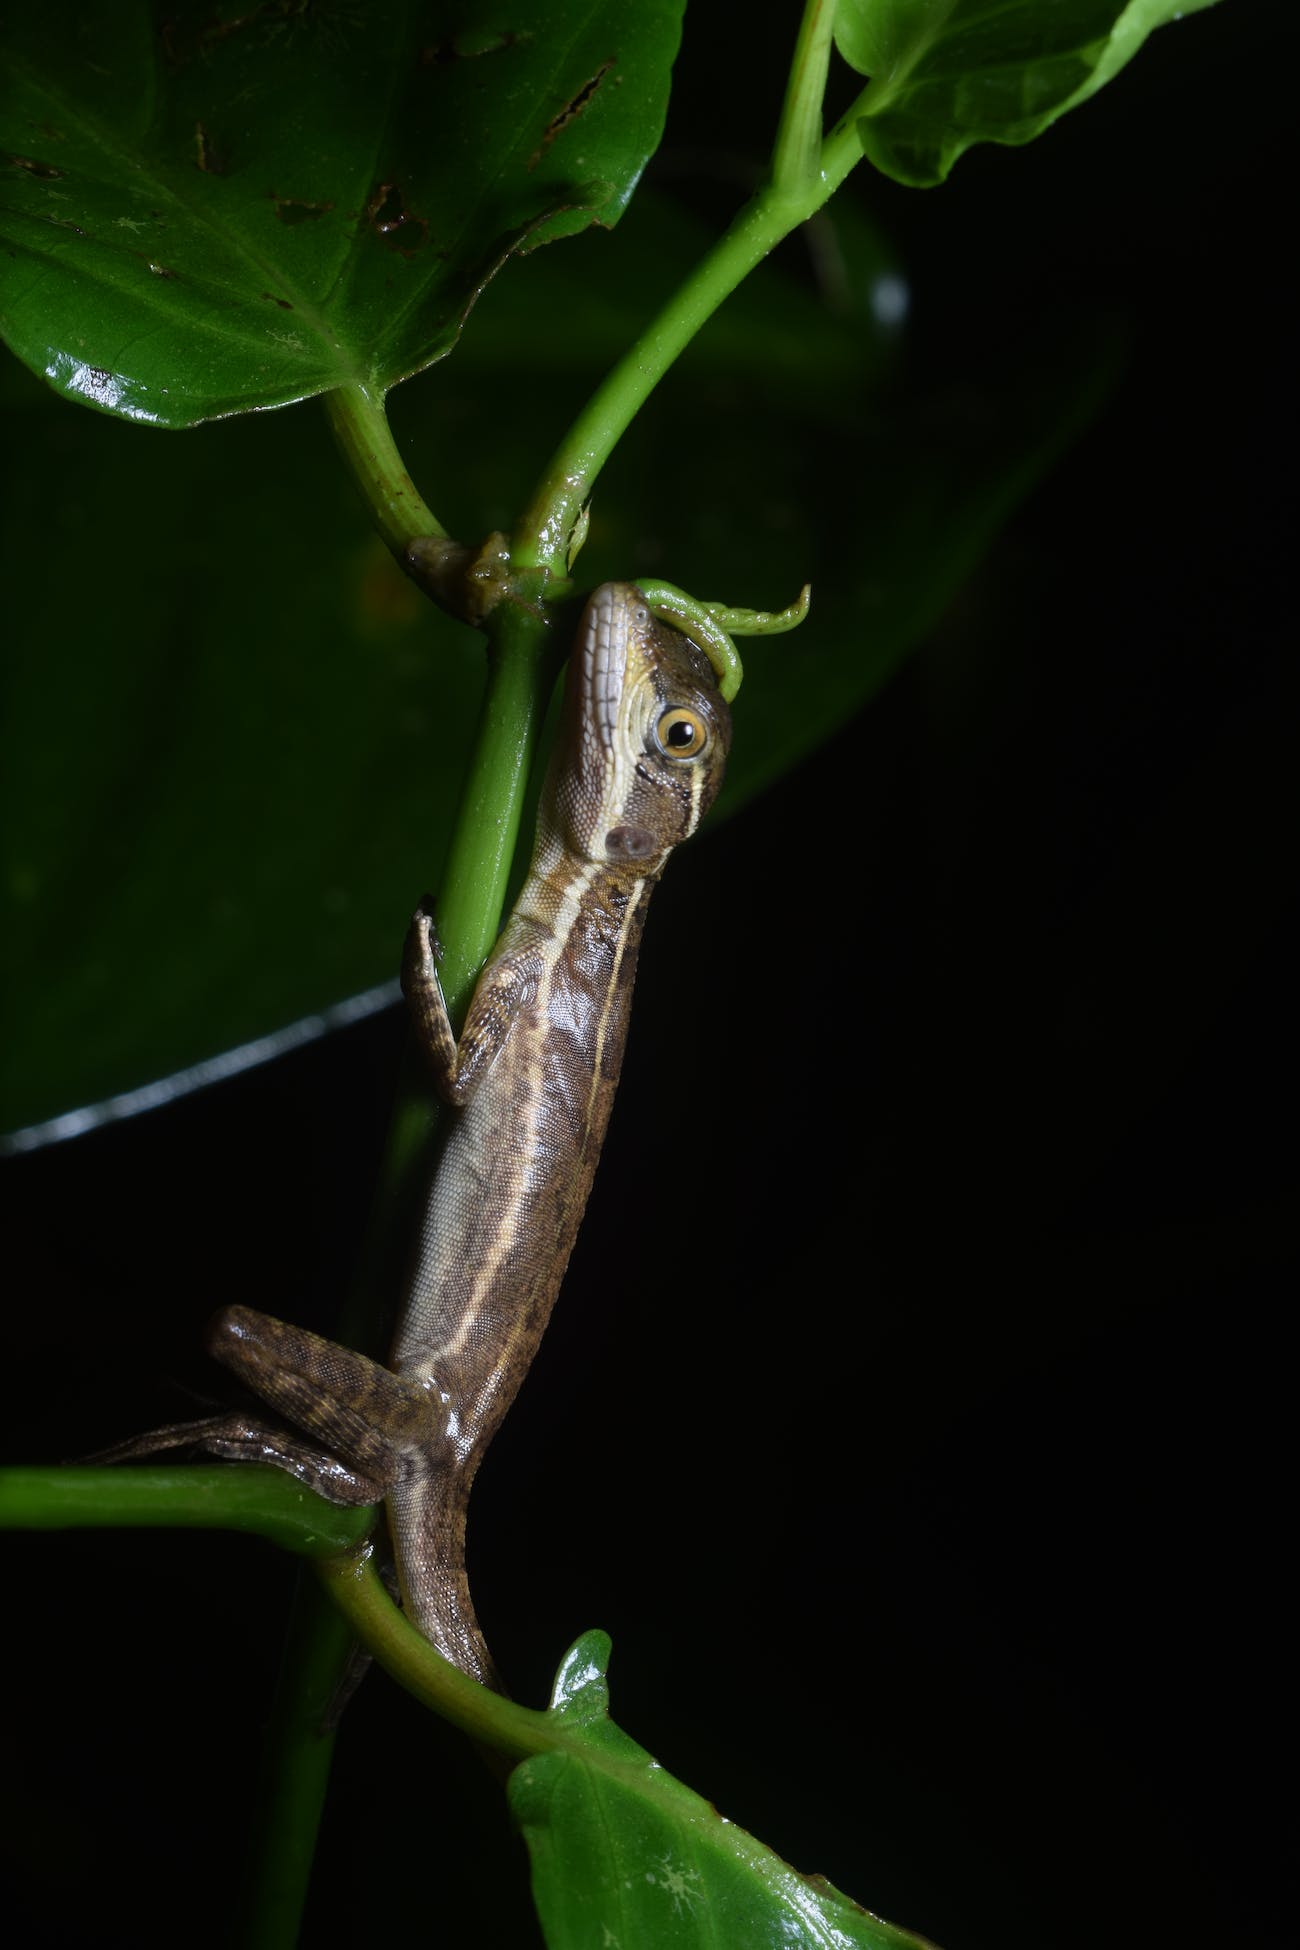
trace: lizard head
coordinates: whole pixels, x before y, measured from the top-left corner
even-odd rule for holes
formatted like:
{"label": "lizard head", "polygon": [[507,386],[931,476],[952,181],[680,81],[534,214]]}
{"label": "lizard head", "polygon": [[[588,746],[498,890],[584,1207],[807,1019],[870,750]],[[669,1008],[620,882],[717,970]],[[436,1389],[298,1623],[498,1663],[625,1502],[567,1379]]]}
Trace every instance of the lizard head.
{"label": "lizard head", "polygon": [[554,776],[555,810],[574,845],[588,858],[632,869],[648,878],[657,875],[672,848],[692,833],[721,787],[732,723],[708,657],[688,636],[653,616],[640,589],[630,583],[606,583],[596,589],[585,608],[571,658],[565,700],[564,762]]}

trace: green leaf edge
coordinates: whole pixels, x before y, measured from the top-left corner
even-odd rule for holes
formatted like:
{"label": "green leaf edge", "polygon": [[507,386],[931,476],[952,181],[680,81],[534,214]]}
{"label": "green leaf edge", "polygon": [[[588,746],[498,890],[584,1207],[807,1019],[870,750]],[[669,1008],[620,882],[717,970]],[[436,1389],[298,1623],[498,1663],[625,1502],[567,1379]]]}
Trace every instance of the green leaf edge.
{"label": "green leaf edge", "polygon": [[[1158,28],[1217,4],[1219,0],[1130,0],[1118,10],[1109,33],[1077,51],[1083,57],[1096,56],[1091,76],[1052,107],[1007,125],[1002,133],[979,132],[936,135],[927,145],[939,158],[931,167],[909,166],[885,131],[875,125],[886,117],[909,79],[913,62],[900,75],[871,83],[843,119],[839,128],[852,127],[863,153],[881,173],[907,187],[932,188],[945,181],[958,160],[971,148],[986,143],[1009,147],[1024,146],[1041,135],[1066,113],[1088,100],[1120,72]],[[842,57],[855,72],[866,75],[860,50],[855,50],[852,29],[845,24],[850,11],[862,12],[862,7],[845,9],[836,22],[835,43]],[[928,37],[927,46],[940,36],[942,29]]]}
{"label": "green leaf edge", "polygon": [[[760,1900],[769,1902],[780,1921],[782,1943],[832,1946],[869,1945],[871,1950],[924,1950],[924,1941],[870,1913],[821,1876],[804,1876],[670,1773],[610,1719],[607,1673],[612,1641],[597,1628],[583,1633],[568,1651],[557,1670],[548,1717],[569,1733],[561,1748],[531,1757],[512,1771],[507,1789],[512,1815],[523,1834],[534,1863],[535,1898],[546,1921],[540,1883],[549,1868],[551,1814],[561,1777],[575,1767],[583,1769],[592,1792],[601,1779],[651,1805],[656,1813],[679,1830],[689,1830],[691,1842],[748,1875]],[[704,1910],[699,1917],[698,1942],[717,1942],[717,1919]],[[555,1945],[575,1941],[567,1929]],[[605,1920],[593,1909],[592,1921]]]}

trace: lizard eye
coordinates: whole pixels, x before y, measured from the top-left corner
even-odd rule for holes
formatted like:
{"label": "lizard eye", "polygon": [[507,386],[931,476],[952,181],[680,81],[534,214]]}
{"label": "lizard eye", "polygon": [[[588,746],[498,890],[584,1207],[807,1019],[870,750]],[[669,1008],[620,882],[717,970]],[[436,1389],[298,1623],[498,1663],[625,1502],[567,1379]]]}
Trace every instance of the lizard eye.
{"label": "lizard eye", "polygon": [[703,752],[708,742],[708,731],[704,719],[693,710],[683,707],[673,707],[662,713],[655,727],[655,738],[660,750],[667,756],[675,758],[696,758]]}

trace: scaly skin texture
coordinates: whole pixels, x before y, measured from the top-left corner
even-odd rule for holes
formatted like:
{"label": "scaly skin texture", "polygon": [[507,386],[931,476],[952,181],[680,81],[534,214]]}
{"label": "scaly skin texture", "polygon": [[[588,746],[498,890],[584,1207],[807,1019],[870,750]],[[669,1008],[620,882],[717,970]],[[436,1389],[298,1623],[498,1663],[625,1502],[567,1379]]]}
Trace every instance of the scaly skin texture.
{"label": "scaly skin texture", "polygon": [[[452,1052],[427,920],[417,915],[408,945],[405,983],[444,1097],[465,1104],[449,1136],[426,1208],[417,1258],[390,1364],[403,1379],[420,1378],[442,1410],[442,1435],[427,1446],[422,1472],[388,1496],[404,1600],[417,1625],[450,1660],[490,1684],[495,1680],[469,1599],[464,1570],[465,1511],[475,1470],[532,1362],[560,1286],[588,1197],[621,1068],[635,968],[649,895],[674,845],[691,832],[720,785],[730,726],[707,659],[686,638],[651,617],[635,586],[604,585],[589,603],[572,660],[564,726],[541,803],[531,871],[495,951],[480,976],[458,1047]],[[673,725],[690,750],[674,753]]]}
{"label": "scaly skin texture", "polygon": [[[244,1307],[226,1308],[211,1328],[211,1349],[320,1447],[238,1417],[213,1418],[198,1438],[217,1453],[273,1461],[339,1503],[386,1499],[403,1604],[420,1630],[453,1664],[488,1686],[501,1687],[474,1614],[465,1571],[465,1516],[474,1473],[530,1366],[562,1281],[592,1182],[621,1067],[636,961],[649,897],[673,847],[692,832],[721,785],[731,726],[708,659],[686,636],[654,618],[634,584],[603,584],[586,607],[569,667],[564,722],[541,801],[531,873],[475,988],[459,1041],[454,1039],[438,980],[431,918],[417,912],[408,937],[402,981],[438,1087],[454,1117],[431,1187],[388,1367]],[[196,1425],[152,1437],[195,1440]]]}

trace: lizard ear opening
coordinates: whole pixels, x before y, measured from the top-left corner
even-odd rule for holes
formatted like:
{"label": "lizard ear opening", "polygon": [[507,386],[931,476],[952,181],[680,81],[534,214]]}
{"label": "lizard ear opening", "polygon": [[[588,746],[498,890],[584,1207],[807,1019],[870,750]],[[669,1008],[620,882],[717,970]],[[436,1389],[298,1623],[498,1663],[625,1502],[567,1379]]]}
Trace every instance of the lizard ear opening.
{"label": "lizard ear opening", "polygon": [[609,860],[634,862],[650,858],[658,849],[658,843],[654,835],[646,828],[635,825],[621,825],[610,830],[605,837],[605,850]]}

